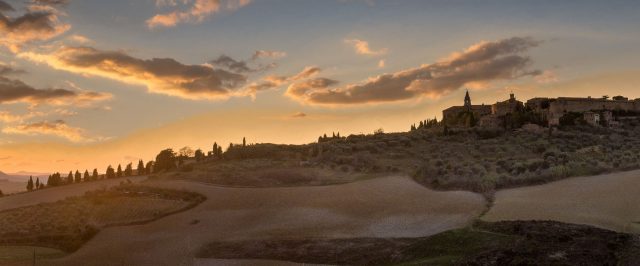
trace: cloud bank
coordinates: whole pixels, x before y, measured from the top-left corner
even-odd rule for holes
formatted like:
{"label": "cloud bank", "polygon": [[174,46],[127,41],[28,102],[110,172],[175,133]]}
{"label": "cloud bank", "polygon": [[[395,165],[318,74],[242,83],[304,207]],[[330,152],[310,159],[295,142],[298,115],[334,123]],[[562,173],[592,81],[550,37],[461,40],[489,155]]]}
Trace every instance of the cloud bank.
{"label": "cloud bank", "polygon": [[528,38],[515,37],[492,42],[482,42],[474,45],[461,52],[453,54],[439,62],[397,72],[373,77],[363,82],[355,84],[349,84],[342,87],[332,88],[339,82],[325,78],[317,78],[300,81],[289,86],[286,95],[300,102],[307,104],[330,105],[342,105],[392,102],[424,97],[435,98],[454,91],[469,83],[483,83],[500,80],[508,80],[526,76],[538,76],[542,71],[528,69],[532,62],[530,58],[521,54],[534,47],[538,46],[541,42]]}

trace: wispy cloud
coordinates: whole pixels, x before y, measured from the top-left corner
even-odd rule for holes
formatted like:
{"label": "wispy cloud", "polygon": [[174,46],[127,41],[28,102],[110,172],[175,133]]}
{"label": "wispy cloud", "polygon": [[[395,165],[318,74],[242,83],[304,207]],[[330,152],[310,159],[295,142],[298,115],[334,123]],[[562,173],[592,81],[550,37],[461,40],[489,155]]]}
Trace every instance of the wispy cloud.
{"label": "wispy cloud", "polygon": [[77,34],[73,34],[66,38],[69,40],[69,41],[80,44],[87,44],[94,43],[94,41],[87,37],[82,35]]}
{"label": "wispy cloud", "polygon": [[63,138],[73,142],[91,142],[100,140],[103,138],[95,137],[88,137],[83,129],[67,125],[65,121],[59,120],[52,122],[48,122],[46,121],[28,124],[23,124],[15,126],[8,126],[3,128],[2,132],[6,134],[13,134],[33,136],[44,135],[49,135]]}
{"label": "wispy cloud", "polygon": [[107,93],[97,92],[82,90],[71,90],[58,88],[38,89],[34,88],[19,80],[6,78],[7,77],[0,76],[0,104],[5,103],[26,103],[32,105],[41,105],[41,104],[58,106],[71,105],[89,105],[94,102],[107,100],[112,98],[112,95]]}
{"label": "wispy cloud", "polygon": [[538,46],[541,42],[528,38],[515,37],[492,42],[482,42],[467,48],[464,52],[455,53],[438,62],[375,77],[370,78],[362,83],[352,84],[337,88],[333,88],[337,83],[337,81],[325,78],[316,78],[295,83],[289,86],[286,95],[303,103],[312,104],[335,105],[376,103],[393,102],[423,97],[436,98],[456,90],[468,83],[479,83],[513,79],[525,76],[538,76],[542,71],[528,69],[532,62],[530,58],[521,54],[531,48]]}
{"label": "wispy cloud", "polygon": [[156,0],[156,6],[159,7],[168,6],[175,8],[181,5],[186,5],[189,7],[185,10],[175,10],[170,12],[157,14],[146,21],[148,28],[167,27],[173,27],[181,23],[200,23],[210,16],[214,14],[225,10],[230,11],[234,11],[251,3],[251,0],[183,0],[179,1],[173,0]]}
{"label": "wispy cloud", "polygon": [[69,0],[32,0],[32,3],[36,4],[49,5],[65,5],[69,3]]}
{"label": "wispy cloud", "polygon": [[315,66],[308,66],[298,73],[294,75],[288,76],[280,76],[272,75],[264,77],[260,82],[256,82],[252,83],[245,87],[244,91],[247,95],[256,97],[254,96],[257,92],[271,89],[286,85],[297,81],[309,78],[316,75],[316,74],[320,73],[321,69]]}
{"label": "wispy cloud", "polygon": [[[22,123],[30,119],[32,119],[38,117],[44,117],[48,115],[48,113],[37,111],[32,110],[25,114],[15,114],[8,111],[0,111],[0,122],[7,123]],[[56,113],[58,112],[53,112]]]}
{"label": "wispy cloud", "polygon": [[288,56],[287,55],[287,53],[282,51],[281,51],[259,50],[257,52],[256,50],[254,54],[251,59],[252,60],[257,60],[263,58],[271,58],[276,59],[284,57]]}
{"label": "wispy cloud", "polygon": [[294,114],[290,116],[293,118],[303,118],[307,117],[307,114],[302,112],[296,112],[298,113],[294,113]]}
{"label": "wispy cloud", "polygon": [[377,50],[373,50],[370,46],[368,42],[363,40],[357,39],[348,39],[344,41],[346,42],[345,43],[352,45],[356,53],[362,55],[383,55],[387,53],[389,49],[385,48],[382,48]]}
{"label": "wispy cloud", "polygon": [[535,79],[538,83],[546,84],[556,82],[558,81],[558,78],[555,72],[550,70],[543,70],[540,75],[536,76]]}

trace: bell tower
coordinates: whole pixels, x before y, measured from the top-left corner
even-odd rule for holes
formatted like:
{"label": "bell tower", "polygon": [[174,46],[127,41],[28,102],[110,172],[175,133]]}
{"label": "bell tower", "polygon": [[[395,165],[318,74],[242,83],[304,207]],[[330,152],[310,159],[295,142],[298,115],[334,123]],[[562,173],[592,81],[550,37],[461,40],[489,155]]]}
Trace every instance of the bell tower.
{"label": "bell tower", "polygon": [[466,111],[471,111],[471,105],[472,107],[470,96],[468,91],[467,89],[464,101],[464,107],[468,110]]}

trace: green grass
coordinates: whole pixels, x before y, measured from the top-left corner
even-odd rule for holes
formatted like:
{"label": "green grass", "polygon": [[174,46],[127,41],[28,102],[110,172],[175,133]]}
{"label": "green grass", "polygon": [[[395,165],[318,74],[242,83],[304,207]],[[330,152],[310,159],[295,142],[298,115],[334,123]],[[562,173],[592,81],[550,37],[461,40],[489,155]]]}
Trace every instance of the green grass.
{"label": "green grass", "polygon": [[453,265],[460,259],[466,255],[476,253],[491,247],[495,247],[504,246],[516,240],[516,237],[507,235],[497,234],[492,232],[482,231],[471,228],[463,228],[444,232],[419,241],[413,244],[402,252],[404,256],[416,258],[398,265]]}
{"label": "green grass", "polygon": [[33,260],[34,250],[36,255],[36,260],[43,259],[50,259],[57,258],[67,255],[64,252],[56,249],[40,247],[26,246],[0,246],[0,262],[22,261]]}

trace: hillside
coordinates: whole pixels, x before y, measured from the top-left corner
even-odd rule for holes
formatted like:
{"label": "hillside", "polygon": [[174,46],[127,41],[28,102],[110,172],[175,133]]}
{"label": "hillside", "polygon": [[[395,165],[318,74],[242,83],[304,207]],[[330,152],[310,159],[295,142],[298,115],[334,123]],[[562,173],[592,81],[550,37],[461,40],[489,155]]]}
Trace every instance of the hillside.
{"label": "hillside", "polygon": [[156,175],[165,178],[178,178],[229,186],[253,186],[260,187],[283,186],[319,185],[346,183],[388,174],[403,174],[412,176],[417,182],[432,188],[450,190],[460,189],[478,192],[489,192],[499,189],[539,184],[574,176],[586,176],[640,168],[640,155],[636,152],[640,147],[640,122],[628,121],[619,128],[608,128],[585,126],[574,126],[552,131],[533,126],[511,131],[479,129],[450,129],[446,131],[440,126],[399,133],[361,135],[321,138],[320,142],[302,145],[255,144],[246,146],[235,145],[223,154],[223,159],[206,158],[200,162],[180,166],[179,171]]}

